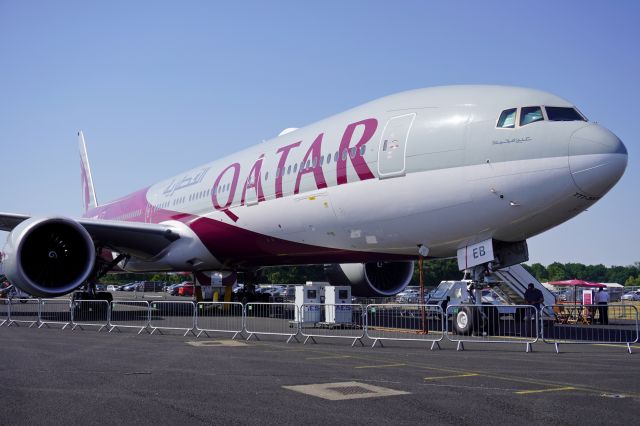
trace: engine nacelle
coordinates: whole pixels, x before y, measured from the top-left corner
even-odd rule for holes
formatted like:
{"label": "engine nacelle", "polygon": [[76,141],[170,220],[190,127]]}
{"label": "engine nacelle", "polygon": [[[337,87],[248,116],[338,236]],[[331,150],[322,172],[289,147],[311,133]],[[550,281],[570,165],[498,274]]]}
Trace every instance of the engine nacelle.
{"label": "engine nacelle", "polygon": [[398,293],[407,287],[412,278],[414,270],[414,262],[410,261],[406,262],[380,262],[325,265],[325,272],[329,280],[332,285],[352,285],[352,294],[356,296],[375,297],[383,297],[392,296]]}
{"label": "engine nacelle", "polygon": [[71,219],[58,217],[42,218],[33,217],[23,222],[13,229],[7,240],[2,261],[5,275],[10,282],[29,294],[39,297],[55,297],[69,293],[83,284],[92,272],[95,262],[95,250],[92,238],[83,226]]}

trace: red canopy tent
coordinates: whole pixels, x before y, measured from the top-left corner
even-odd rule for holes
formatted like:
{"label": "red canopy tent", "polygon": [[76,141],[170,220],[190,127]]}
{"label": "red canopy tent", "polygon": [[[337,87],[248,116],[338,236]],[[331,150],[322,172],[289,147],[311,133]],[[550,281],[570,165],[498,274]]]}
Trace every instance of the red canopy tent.
{"label": "red canopy tent", "polygon": [[574,303],[577,303],[577,287],[592,288],[606,288],[607,286],[603,284],[581,280],[574,279],[572,280],[567,280],[551,282],[546,283],[549,285],[558,286],[574,287]]}

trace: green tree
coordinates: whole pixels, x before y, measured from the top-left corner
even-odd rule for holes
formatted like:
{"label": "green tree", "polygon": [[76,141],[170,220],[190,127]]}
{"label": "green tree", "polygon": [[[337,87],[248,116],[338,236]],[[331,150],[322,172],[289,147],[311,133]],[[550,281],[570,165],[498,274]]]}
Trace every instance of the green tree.
{"label": "green tree", "polygon": [[[528,269],[528,270],[531,274],[535,276],[538,281],[543,282],[549,281],[549,274],[547,270],[542,264],[538,263],[533,263]],[[522,265],[526,268],[528,266],[526,265]]]}
{"label": "green tree", "polygon": [[588,280],[587,275],[587,268],[584,264],[578,263],[568,263],[564,265],[566,279],[577,279]]}
{"label": "green tree", "polygon": [[548,281],[559,281],[569,279],[563,264],[558,262],[554,262],[547,267],[548,275]]}
{"label": "green tree", "polygon": [[631,276],[624,282],[625,287],[626,286],[640,286],[640,276],[635,277]]}

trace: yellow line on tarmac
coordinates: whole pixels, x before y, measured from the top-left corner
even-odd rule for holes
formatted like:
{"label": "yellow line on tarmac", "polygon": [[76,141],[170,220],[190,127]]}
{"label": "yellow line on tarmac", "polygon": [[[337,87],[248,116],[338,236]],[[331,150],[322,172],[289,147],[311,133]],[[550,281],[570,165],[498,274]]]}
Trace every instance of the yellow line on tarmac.
{"label": "yellow line on tarmac", "polygon": [[568,386],[566,387],[556,388],[537,390],[533,390],[517,391],[513,393],[523,395],[528,394],[532,394],[548,392],[563,391],[572,390],[576,390],[576,388],[574,387]]}
{"label": "yellow line on tarmac", "polygon": [[402,363],[398,363],[400,364],[391,364],[377,365],[373,365],[357,366],[353,368],[359,369],[378,368],[388,368],[406,366],[406,364]]}
{"label": "yellow line on tarmac", "polygon": [[313,357],[304,358],[307,360],[315,360],[334,359],[341,359],[352,358],[352,356],[348,355],[338,356],[340,355],[337,355],[333,356],[329,356]]}
{"label": "yellow line on tarmac", "polygon": [[429,377],[425,377],[424,380],[436,380],[443,379],[456,378],[469,377],[480,376],[480,374],[476,373],[465,373],[467,374],[451,375],[447,376]]}
{"label": "yellow line on tarmac", "polygon": [[[621,343],[619,344],[593,344],[593,346],[602,346],[611,347],[626,348],[626,343]],[[634,349],[640,349],[640,346],[635,345],[631,345],[631,348]]]}

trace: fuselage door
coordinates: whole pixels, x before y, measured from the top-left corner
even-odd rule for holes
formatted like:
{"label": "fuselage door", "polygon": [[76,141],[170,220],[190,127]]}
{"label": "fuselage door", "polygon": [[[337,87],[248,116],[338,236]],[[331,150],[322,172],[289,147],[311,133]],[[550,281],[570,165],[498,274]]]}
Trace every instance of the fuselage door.
{"label": "fuselage door", "polygon": [[379,144],[378,161],[378,173],[380,179],[400,176],[405,174],[406,163],[405,159],[406,151],[406,147],[410,130],[416,115],[415,113],[411,113],[391,118],[386,124]]}

